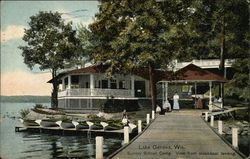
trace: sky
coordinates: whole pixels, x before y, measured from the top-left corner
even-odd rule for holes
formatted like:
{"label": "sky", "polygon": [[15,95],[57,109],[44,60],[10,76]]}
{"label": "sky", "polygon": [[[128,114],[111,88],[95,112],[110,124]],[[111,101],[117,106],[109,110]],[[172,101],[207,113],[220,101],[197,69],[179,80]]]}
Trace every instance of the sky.
{"label": "sky", "polygon": [[49,70],[41,71],[36,67],[31,71],[23,62],[23,58],[21,55],[21,51],[18,46],[26,45],[22,38],[24,34],[24,28],[29,28],[28,23],[30,21],[30,17],[37,14],[40,11],[50,11],[54,12],[57,11],[60,13],[65,13],[67,14],[62,14],[62,18],[67,22],[72,21],[74,28],[80,23],[86,26],[92,22],[93,22],[94,16],[98,11],[98,1],[25,1],[17,0],[15,1],[1,1],[1,69],[1,95],[50,95],[52,86],[46,82],[51,79],[51,74]]}

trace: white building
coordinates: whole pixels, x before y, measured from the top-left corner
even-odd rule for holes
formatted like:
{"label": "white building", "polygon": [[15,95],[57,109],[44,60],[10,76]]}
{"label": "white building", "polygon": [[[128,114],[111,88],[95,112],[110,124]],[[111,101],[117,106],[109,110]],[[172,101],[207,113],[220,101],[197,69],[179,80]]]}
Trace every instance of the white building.
{"label": "white building", "polygon": [[[77,111],[81,110],[88,111],[95,111],[99,109],[103,106],[108,99],[115,100],[119,102],[133,103],[134,106],[138,99],[149,99],[151,95],[150,94],[149,81],[147,76],[148,72],[145,67],[133,74],[124,74],[116,73],[110,78],[105,77],[105,72],[108,66],[102,65],[93,65],[95,66],[84,67],[86,68],[77,69],[60,73],[57,77],[60,82],[60,88],[58,94],[58,108],[59,108],[71,111]],[[51,83],[53,79],[49,81]]]}

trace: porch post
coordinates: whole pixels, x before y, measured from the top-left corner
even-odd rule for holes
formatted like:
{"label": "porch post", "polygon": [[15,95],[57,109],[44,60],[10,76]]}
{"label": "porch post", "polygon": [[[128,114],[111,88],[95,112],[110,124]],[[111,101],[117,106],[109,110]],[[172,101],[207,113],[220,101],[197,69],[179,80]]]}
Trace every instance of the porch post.
{"label": "porch post", "polygon": [[65,78],[62,78],[62,90],[65,90]]}
{"label": "porch post", "polygon": [[165,85],[165,101],[168,101],[168,82],[166,82]]}
{"label": "porch post", "polygon": [[90,74],[90,89],[91,97],[93,95],[94,83],[94,74]]}
{"label": "porch post", "polygon": [[221,87],[220,85],[221,92],[220,90],[221,94],[220,97],[221,95],[221,107],[223,110],[224,101],[223,103],[224,99],[223,100],[224,96],[223,97],[224,93],[223,91],[224,91],[223,87],[225,86],[221,83],[220,82]]}
{"label": "porch post", "polygon": [[68,78],[68,89],[71,89],[71,75],[69,75]]}
{"label": "porch post", "polygon": [[165,82],[162,82],[162,105],[164,105],[165,99]]}
{"label": "porch post", "polygon": [[209,109],[211,112],[212,108],[212,81],[209,81]]}
{"label": "porch post", "polygon": [[197,83],[196,82],[194,83],[195,87],[195,107],[196,109],[197,97]]}
{"label": "porch post", "polygon": [[135,95],[134,84],[135,79],[134,75],[131,75],[131,92],[132,90],[131,94],[132,92],[132,97],[136,96]]}

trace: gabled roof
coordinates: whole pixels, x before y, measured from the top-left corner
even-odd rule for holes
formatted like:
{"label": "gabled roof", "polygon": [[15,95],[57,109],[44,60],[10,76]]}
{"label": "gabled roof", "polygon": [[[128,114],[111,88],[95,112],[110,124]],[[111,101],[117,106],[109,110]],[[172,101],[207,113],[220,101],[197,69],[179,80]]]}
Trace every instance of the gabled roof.
{"label": "gabled roof", "polygon": [[226,82],[227,80],[227,79],[219,75],[213,73],[209,71],[203,69],[193,64],[190,64],[175,72],[174,78],[171,80],[178,81],[183,81],[181,80],[188,81],[213,81]]}

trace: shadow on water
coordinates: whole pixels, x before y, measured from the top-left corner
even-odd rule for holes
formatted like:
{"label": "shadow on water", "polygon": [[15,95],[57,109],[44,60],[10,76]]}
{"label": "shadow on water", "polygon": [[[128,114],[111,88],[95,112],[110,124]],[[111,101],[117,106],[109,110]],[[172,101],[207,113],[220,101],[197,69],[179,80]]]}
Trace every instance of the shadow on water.
{"label": "shadow on water", "polygon": [[[250,154],[250,149],[249,151],[250,147],[250,140],[249,136],[239,136],[238,141],[239,139],[239,145],[238,143],[239,148],[239,152],[240,150],[245,156],[249,156]],[[225,139],[229,142],[232,143],[232,135],[224,135]]]}
{"label": "shadow on water", "polygon": [[[28,155],[33,154],[32,156],[42,157],[55,158],[95,158],[95,138],[88,138],[87,136],[83,135],[58,135],[47,133],[42,133],[42,134],[35,132],[20,132],[22,135],[23,141],[26,142],[27,148],[25,148],[22,152],[23,154],[27,154]],[[121,140],[118,138],[108,138],[104,137],[104,147],[103,145],[104,151],[104,156],[107,156],[116,150],[121,147]]]}
{"label": "shadow on water", "polygon": [[[1,147],[1,151],[0,158],[7,159],[25,159],[29,158],[36,159],[66,158],[79,158],[84,159],[95,158],[95,136],[93,135],[89,139],[86,134],[80,134],[72,133],[74,134],[65,133],[64,135],[61,133],[56,133],[42,132],[44,133],[36,132],[15,132],[15,126],[21,123],[16,119],[11,118],[8,116],[18,116],[18,112],[22,109],[30,108],[34,106],[34,103],[1,103],[1,110],[0,114],[1,120],[0,125]],[[104,156],[107,156],[122,146],[122,140],[118,137],[108,137],[104,136]]]}

